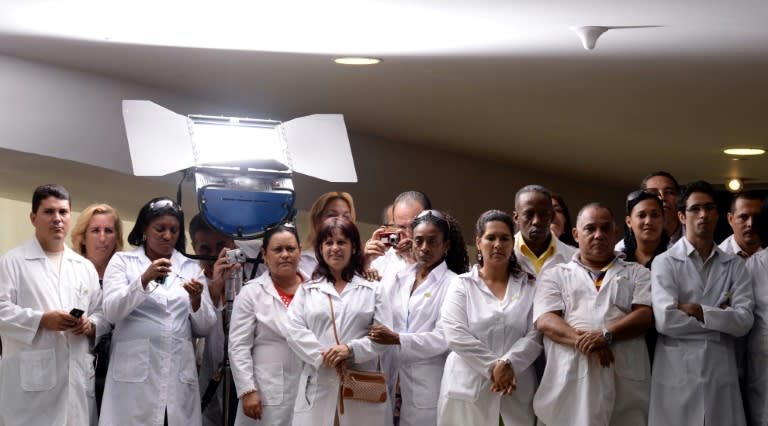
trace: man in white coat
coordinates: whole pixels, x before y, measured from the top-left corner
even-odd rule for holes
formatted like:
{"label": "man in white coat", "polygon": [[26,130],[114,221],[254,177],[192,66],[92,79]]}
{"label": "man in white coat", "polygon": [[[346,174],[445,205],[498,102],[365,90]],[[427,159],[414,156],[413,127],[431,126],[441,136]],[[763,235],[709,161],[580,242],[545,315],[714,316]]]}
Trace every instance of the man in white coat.
{"label": "man in white coat", "polygon": [[[518,229],[515,239],[515,255],[522,269],[531,275],[538,276],[541,272],[558,264],[569,262],[577,250],[562,242],[551,232],[550,226],[554,217],[554,211],[551,192],[540,185],[527,185],[519,190],[515,196],[515,210],[513,214],[513,218]],[[566,230],[567,233],[573,230]]]}
{"label": "man in white coat", "polygon": [[109,325],[103,318],[101,311],[101,293],[97,273],[91,262],[75,253],[64,244],[71,217],[69,193],[60,185],[42,185],[34,191],[30,218],[35,230],[34,238],[11,250],[0,261],[0,336],[3,342],[3,364],[0,370],[0,425],[86,425],[95,423],[94,372],[92,349],[96,337],[108,331]]}
{"label": "man in white coat", "polygon": [[749,402],[748,406],[751,425],[768,425],[768,369],[765,368],[768,364],[768,247],[756,253],[747,260],[746,266],[751,275],[754,285],[755,308],[754,313],[754,324],[749,336],[747,348],[747,393],[745,397]]}
{"label": "man in white coat", "polygon": [[759,221],[759,217],[761,212],[762,202],[760,195],[756,192],[747,191],[735,195],[731,203],[730,211],[727,216],[728,222],[733,232],[734,233],[720,243],[719,248],[726,253],[736,254],[745,259],[746,259],[761,249],[761,243]]}
{"label": "man in white coat", "polygon": [[547,426],[572,425],[648,425],[650,365],[643,335],[652,324],[649,270],[640,265],[618,259],[612,250],[618,232],[610,209],[595,202],[582,208],[578,215],[574,237],[579,245],[578,255],[569,263],[558,265],[543,272],[536,285],[533,316],[537,329],[543,333],[547,364],[533,404],[536,415]]}
{"label": "man in white coat", "polygon": [[746,335],[753,324],[753,294],[752,281],[741,258],[718,249],[714,241],[714,233],[718,217],[714,191],[709,183],[698,181],[684,187],[678,205],[678,217],[685,225],[685,236],[666,252],[656,257],[652,265],[652,296],[656,327],[659,335],[655,350],[649,421],[651,425],[745,425],[745,418],[737,374],[734,339]]}

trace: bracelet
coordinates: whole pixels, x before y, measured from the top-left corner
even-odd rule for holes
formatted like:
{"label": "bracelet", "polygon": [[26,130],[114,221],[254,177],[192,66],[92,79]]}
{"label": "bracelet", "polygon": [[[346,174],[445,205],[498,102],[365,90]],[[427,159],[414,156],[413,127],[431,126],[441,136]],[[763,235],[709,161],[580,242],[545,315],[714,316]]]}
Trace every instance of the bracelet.
{"label": "bracelet", "polygon": [[246,391],[239,395],[238,399],[241,399],[246,396],[250,394],[258,392],[258,390],[254,388],[253,388]]}

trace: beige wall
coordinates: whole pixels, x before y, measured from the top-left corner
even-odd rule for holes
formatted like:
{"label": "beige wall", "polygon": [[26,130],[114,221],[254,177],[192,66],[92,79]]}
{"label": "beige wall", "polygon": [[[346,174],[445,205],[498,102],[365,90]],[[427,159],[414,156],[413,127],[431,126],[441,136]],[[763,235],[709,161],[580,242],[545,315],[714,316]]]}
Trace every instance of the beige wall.
{"label": "beige wall", "polygon": [[[622,216],[623,196],[633,188],[618,187],[610,182],[589,182],[574,176],[564,176],[553,170],[538,171],[528,169],[525,164],[507,165],[482,156],[473,158],[380,139],[350,131],[351,146],[359,178],[356,184],[334,184],[300,175],[296,176],[297,206],[302,213],[298,221],[303,237],[306,233],[304,214],[318,195],[329,190],[346,190],[354,196],[359,222],[364,223],[362,234],[367,237],[379,221],[381,209],[401,191],[417,188],[429,194],[435,208],[449,211],[462,223],[466,240],[472,245],[473,224],[479,214],[492,207],[512,212],[516,190],[525,184],[538,183],[563,194],[574,216],[579,206],[590,201],[604,201]],[[92,150],[100,150],[100,144],[125,139],[120,106],[120,99],[149,99],[182,113],[204,113],[264,117],[259,111],[241,110],[125,81],[0,56],[0,95],[0,138],[13,141],[20,146],[60,145],[79,139],[86,141]],[[106,202],[118,208],[125,219],[133,220],[141,205],[152,197],[163,195],[175,198],[179,174],[163,178],[142,178],[76,162],[0,149],[0,251],[5,251],[28,238],[33,233],[28,217],[31,194],[36,185],[52,182],[60,183],[72,191],[74,211],[81,211],[86,205],[96,202]],[[193,185],[187,182],[184,193],[184,206],[188,219],[196,210]],[[25,97],[25,88],[33,88],[37,96]],[[126,156],[126,148],[109,155]],[[124,162],[125,158],[115,161],[113,157],[108,163]],[[30,122],[30,115],[39,119]]]}

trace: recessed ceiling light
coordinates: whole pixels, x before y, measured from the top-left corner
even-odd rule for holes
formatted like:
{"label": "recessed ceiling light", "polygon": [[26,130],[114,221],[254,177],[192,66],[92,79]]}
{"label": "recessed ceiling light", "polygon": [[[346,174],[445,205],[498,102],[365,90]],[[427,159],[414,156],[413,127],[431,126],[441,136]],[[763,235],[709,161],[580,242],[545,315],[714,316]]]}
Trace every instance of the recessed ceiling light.
{"label": "recessed ceiling light", "polygon": [[372,65],[380,63],[381,59],[376,58],[358,57],[343,57],[334,59],[334,62],[338,64],[349,65]]}
{"label": "recessed ceiling light", "polygon": [[730,191],[733,192],[737,192],[743,189],[743,183],[741,179],[737,178],[733,178],[727,182],[727,186]]}
{"label": "recessed ceiling light", "polygon": [[755,148],[730,148],[723,151],[726,155],[741,156],[748,156],[761,155],[765,153],[765,149]]}

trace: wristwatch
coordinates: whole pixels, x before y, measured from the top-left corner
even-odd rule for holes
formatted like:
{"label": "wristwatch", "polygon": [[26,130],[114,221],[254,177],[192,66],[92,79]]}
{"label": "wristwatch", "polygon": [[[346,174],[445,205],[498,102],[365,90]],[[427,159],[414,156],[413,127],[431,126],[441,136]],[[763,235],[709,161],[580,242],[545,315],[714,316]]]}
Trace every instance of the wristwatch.
{"label": "wristwatch", "polygon": [[613,334],[609,332],[607,328],[603,328],[602,330],[602,334],[608,345],[611,345],[613,342],[614,338]]}

